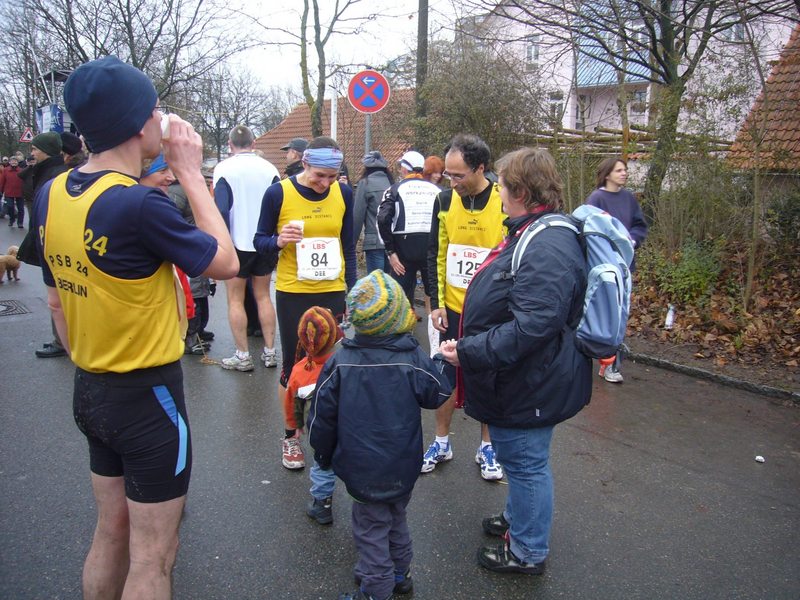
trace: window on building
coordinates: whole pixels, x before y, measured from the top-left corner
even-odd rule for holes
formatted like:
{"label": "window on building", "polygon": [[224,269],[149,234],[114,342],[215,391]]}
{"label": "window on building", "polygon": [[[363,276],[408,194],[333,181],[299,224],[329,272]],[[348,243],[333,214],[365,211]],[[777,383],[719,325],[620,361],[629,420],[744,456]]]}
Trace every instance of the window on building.
{"label": "window on building", "polygon": [[527,37],[526,42],[526,71],[535,71],[539,66],[540,44],[540,34],[534,34]]}
{"label": "window on building", "polygon": [[728,37],[729,41],[736,42],[743,42],[745,39],[745,32],[744,23],[738,22],[728,30]]}
{"label": "window on building", "polygon": [[564,112],[564,103],[556,100],[550,100],[550,120],[554,123],[561,123],[561,116]]}
{"label": "window on building", "polygon": [[575,105],[575,129],[581,130],[585,128],[586,124],[586,119],[589,113],[588,96],[584,95],[578,95]]}
{"label": "window on building", "polygon": [[632,93],[629,106],[631,114],[635,114],[640,115],[645,113],[647,108],[647,90],[637,90]]}

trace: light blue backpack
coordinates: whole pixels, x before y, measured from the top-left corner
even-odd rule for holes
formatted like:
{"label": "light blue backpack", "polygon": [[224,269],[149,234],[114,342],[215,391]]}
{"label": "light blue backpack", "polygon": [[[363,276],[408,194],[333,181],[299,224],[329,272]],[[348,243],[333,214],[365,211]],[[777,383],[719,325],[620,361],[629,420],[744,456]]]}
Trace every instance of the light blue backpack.
{"label": "light blue backpack", "polygon": [[594,206],[582,205],[570,215],[554,214],[543,216],[530,225],[521,235],[516,245],[512,258],[511,275],[515,276],[524,252],[535,235],[548,227],[555,226],[568,228],[578,235],[586,260],[588,274],[583,313],[576,331],[576,344],[582,353],[592,358],[606,358],[615,355],[624,338],[630,308],[631,280],[630,266],[634,255],[633,243],[625,226],[616,218]]}

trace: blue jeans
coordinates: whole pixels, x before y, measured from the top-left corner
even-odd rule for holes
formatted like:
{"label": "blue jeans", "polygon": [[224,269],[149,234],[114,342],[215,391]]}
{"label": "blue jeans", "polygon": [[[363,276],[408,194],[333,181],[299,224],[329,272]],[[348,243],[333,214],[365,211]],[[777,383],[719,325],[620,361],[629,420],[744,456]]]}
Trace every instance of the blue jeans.
{"label": "blue jeans", "polygon": [[497,459],[503,467],[508,484],[508,494],[504,516],[510,525],[510,548],[516,557],[526,563],[539,563],[547,557],[549,549],[548,543],[553,513],[553,481],[549,461],[549,451],[553,430],[552,426],[548,427],[525,429],[510,429],[489,425],[489,431]]}
{"label": "blue jeans", "polygon": [[310,470],[310,476],[311,484],[310,493],[315,499],[322,500],[332,496],[335,488],[335,474],[332,468],[326,471],[320,468],[315,460]]}
{"label": "blue jeans", "polygon": [[367,275],[368,274],[376,270],[388,271],[388,261],[386,257],[384,249],[375,250],[365,250],[365,258]]}
{"label": "blue jeans", "polygon": [[13,225],[14,220],[16,220],[19,227],[23,227],[25,210],[24,201],[22,197],[17,198],[5,197],[5,211],[9,218],[9,226]]}

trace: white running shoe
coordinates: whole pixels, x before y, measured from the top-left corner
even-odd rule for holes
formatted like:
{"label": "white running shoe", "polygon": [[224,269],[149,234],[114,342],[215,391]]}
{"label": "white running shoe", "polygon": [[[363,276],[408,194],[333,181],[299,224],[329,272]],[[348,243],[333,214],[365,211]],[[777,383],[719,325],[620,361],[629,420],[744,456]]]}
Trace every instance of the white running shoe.
{"label": "white running shoe", "polygon": [[276,350],[272,349],[273,350],[266,350],[262,351],[260,358],[261,360],[267,368],[272,368],[276,367],[278,363]]}
{"label": "white running shoe", "polygon": [[221,364],[222,368],[228,370],[235,370],[243,372],[254,371],[254,365],[252,359],[249,355],[243,359],[236,354],[234,354],[231,358],[222,359]]}
{"label": "white running shoe", "polygon": [[614,383],[623,383],[623,377],[620,371],[617,369],[616,364],[614,364],[605,369],[603,376],[606,381]]}
{"label": "white running shoe", "polygon": [[489,444],[478,449],[475,459],[480,466],[481,473],[481,477],[485,480],[493,481],[502,479],[504,475],[502,467],[496,460],[495,453],[493,446]]}
{"label": "white running shoe", "polygon": [[421,469],[421,473],[427,473],[432,471],[438,463],[452,460],[453,456],[452,446],[448,441],[445,446],[435,441],[429,446],[423,458],[423,463]]}

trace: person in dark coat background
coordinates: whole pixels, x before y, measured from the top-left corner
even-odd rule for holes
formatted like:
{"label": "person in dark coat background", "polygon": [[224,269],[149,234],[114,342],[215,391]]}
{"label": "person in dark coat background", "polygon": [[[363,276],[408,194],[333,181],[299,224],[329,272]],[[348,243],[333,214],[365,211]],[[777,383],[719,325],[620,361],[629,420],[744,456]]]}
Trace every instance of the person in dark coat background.
{"label": "person in dark coat background", "polygon": [[388,266],[383,242],[380,237],[377,222],[377,212],[385,191],[395,182],[388,168],[388,163],[379,151],[371,151],[362,158],[364,170],[356,188],[354,202],[354,225],[356,238],[360,237],[362,230],[364,234],[363,244],[366,266],[366,272],[370,273],[376,269],[388,271]]}
{"label": "person in dark coat background", "polygon": [[291,177],[300,173],[304,170],[302,159],[303,153],[308,145],[308,141],[302,138],[294,138],[280,150],[287,152],[286,157],[287,164],[284,171],[286,177]]}
{"label": "person in dark coat background", "polygon": [[588,404],[591,396],[591,359],[581,354],[574,343],[576,329],[582,314],[587,275],[584,254],[575,232],[563,227],[548,227],[537,234],[526,248],[515,275],[511,273],[512,257],[521,232],[542,216],[562,209],[561,182],[552,156],[544,149],[524,148],[505,156],[497,164],[508,235],[487,257],[474,276],[467,291],[461,320],[463,334],[460,340],[444,340],[439,349],[447,361],[459,367],[467,415],[488,424],[498,461],[503,465],[509,486],[505,511],[482,522],[485,533],[505,537],[504,543],[480,548],[477,560],[482,567],[498,572],[515,572],[539,575],[544,572],[553,513],[553,482],[549,462],[550,443],[555,425],[571,417]]}
{"label": "person in dark coat background", "polygon": [[87,156],[84,150],[83,144],[80,137],[70,132],[62,132],[60,135],[62,142],[62,154],[65,165],[69,168],[77,168],[83,165],[87,160]]}
{"label": "person in dark coat background", "polygon": [[[29,215],[31,214],[32,201],[38,191],[47,181],[69,169],[64,163],[62,153],[62,141],[60,135],[56,132],[50,131],[35,136],[32,141],[31,155],[35,158],[35,163],[21,171],[19,175],[23,182],[30,181],[28,188],[23,190]],[[30,191],[30,198],[25,192]]]}
{"label": "person in dark coat background", "polygon": [[[57,133],[52,131],[39,134],[33,138],[31,153],[36,160],[35,164],[21,171],[19,175],[23,182],[29,181],[32,198],[36,195],[41,187],[48,181],[69,169],[64,163],[62,152],[62,137]],[[35,350],[35,355],[40,358],[61,357],[66,355],[66,351],[59,337],[51,317],[51,326],[54,337],[40,349]],[[34,233],[29,230],[20,247],[20,260],[24,260],[25,255],[23,248],[27,243],[32,244]],[[29,206],[29,215],[32,215],[32,201]]]}

